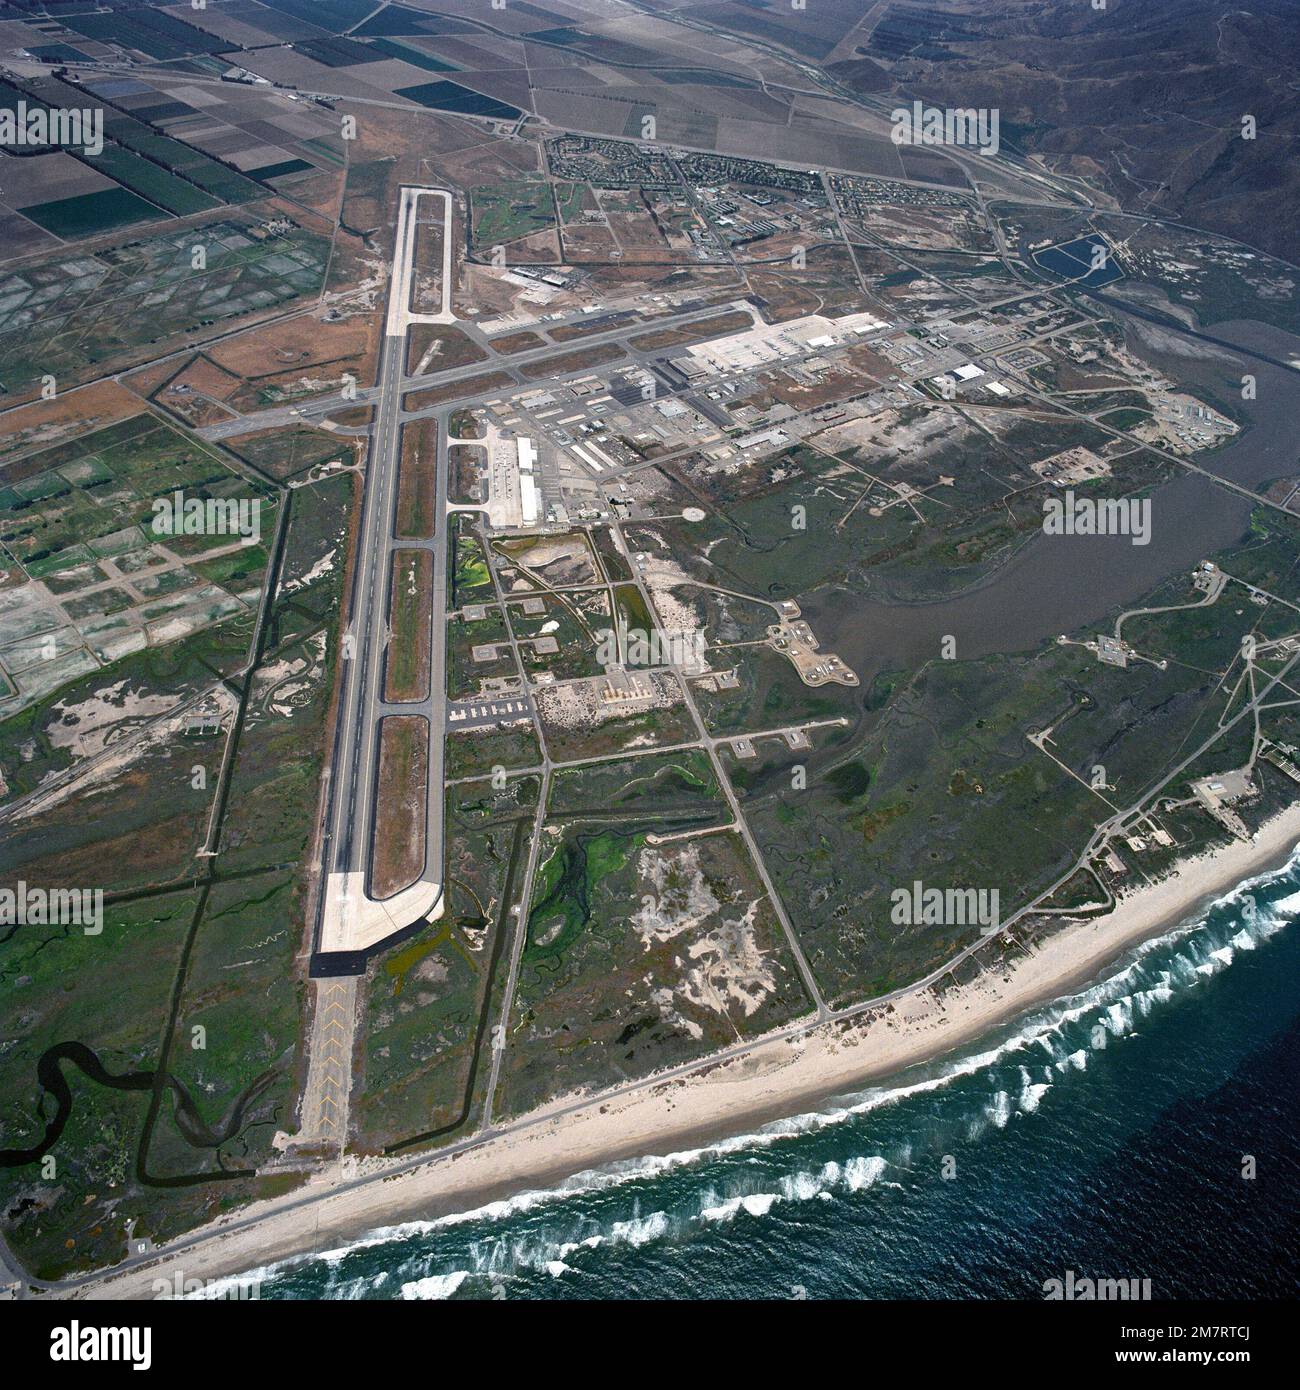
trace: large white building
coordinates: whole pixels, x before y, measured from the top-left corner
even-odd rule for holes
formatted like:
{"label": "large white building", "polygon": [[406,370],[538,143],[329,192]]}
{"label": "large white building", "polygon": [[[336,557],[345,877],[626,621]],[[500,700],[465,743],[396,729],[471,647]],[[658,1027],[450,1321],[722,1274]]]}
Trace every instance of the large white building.
{"label": "large white building", "polygon": [[520,476],[520,505],[522,524],[526,526],[535,524],[538,519],[538,495],[535,481],[531,475],[525,473]]}

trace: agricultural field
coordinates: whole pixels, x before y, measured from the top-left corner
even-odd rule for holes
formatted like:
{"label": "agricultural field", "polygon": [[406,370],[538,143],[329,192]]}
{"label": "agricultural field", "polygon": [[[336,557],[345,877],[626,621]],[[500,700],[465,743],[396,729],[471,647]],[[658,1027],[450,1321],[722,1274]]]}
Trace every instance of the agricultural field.
{"label": "agricultural field", "polygon": [[455,114],[466,114],[514,120],[523,114],[519,108],[511,104],[480,93],[453,81],[442,79],[396,89],[396,94],[435,110]]}
{"label": "agricultural field", "polygon": [[[1186,889],[1188,857],[1234,844],[1244,864],[1300,795],[1300,468],[1294,457],[1300,271],[1284,258],[1292,174],[1235,138],[1240,71],[1259,78],[1259,148],[1284,148],[1287,78],[1265,71],[1255,14],[1220,17],[1220,62],[1189,117],[1162,69],[1150,78],[1176,119],[1135,122],[1117,54],[1141,32],[1206,62],[1172,0],[1046,28],[1040,16],[854,3],[379,0],[0,1],[0,105],[102,115],[103,149],[52,132],[0,150],[0,899],[12,880],[87,893],[89,923],[6,914],[0,931],[0,1294],[127,1292],[182,1252],[203,1274],[255,1269],[270,1294],[408,1299],[597,1292],[587,1273],[623,1250],[695,1294],[681,1241],[744,1250],[703,1293],[829,1289],[830,1264],[759,1287],[769,1215],[837,1223],[943,1196],[925,1155],[1030,1142],[1123,1061],[1119,1044],[1018,1063],[1047,979],[1089,989],[1047,1032],[1093,1027],[1095,973],[1139,940],[1110,936],[1132,888]],[[921,73],[929,100],[957,100],[956,76],[1004,117],[1000,149],[900,140],[894,103]],[[870,1145],[844,1124],[819,1136],[714,1142],[817,1107],[872,1109],[899,1065],[913,1068]],[[1273,198],[1274,222],[1231,241],[1240,195],[1201,230],[1184,214],[1227,185]],[[1107,140],[1067,126],[1081,67],[1106,57]],[[1142,1137],[1198,1061],[1183,1050],[1167,1097],[1147,1086],[1110,1138]],[[988,54],[1023,30],[1066,67]],[[705,1174],[660,1201],[655,1154]],[[1244,1033],[1211,1030],[1217,1075],[1241,1062]],[[966,1241],[980,1278],[1007,1265],[1005,1249]],[[1067,1195],[1127,1169],[1100,1156]],[[990,1078],[951,1064],[966,1042]]]}
{"label": "agricultural field", "polygon": [[[90,371],[101,372],[106,364],[139,361],[168,339],[225,320],[260,313],[319,290],[328,246],[324,239],[295,226],[271,233],[260,223],[230,219],[185,232],[171,232],[87,254],[65,255],[0,275],[0,389],[16,397],[34,393],[48,377],[65,389]],[[195,247],[203,249],[203,269],[196,269]]]}
{"label": "agricultural field", "polygon": [[[0,702],[0,718],[24,708],[72,679],[109,666],[128,654],[164,644],[248,610],[257,603],[276,520],[277,498],[263,483],[246,475],[229,460],[147,413],[51,449],[26,456],[6,470],[6,485],[0,493],[0,545],[12,578],[0,596],[5,633],[0,658],[12,694]],[[177,494],[188,504],[211,508],[216,530],[185,533],[169,521]]]}
{"label": "agricultural field", "polygon": [[[294,1106],[304,982],[298,968],[305,845],[322,755],[342,566],[334,563],[352,502],[350,480],[341,477],[292,494],[279,589],[242,709],[223,682],[248,664],[253,624],[238,615],[166,645],[126,656],[0,724],[0,763],[9,797],[44,787],[24,818],[0,824],[0,854],[32,880],[96,885],[107,891],[101,931],[91,934],[58,926],[21,925],[0,947],[0,974],[24,1001],[0,1068],[0,1115],[6,1146],[54,1154],[57,1179],[43,1182],[33,1166],[0,1166],[7,1241],[39,1275],[116,1262],[124,1253],[127,1230],[160,1241],[240,1202],[293,1189],[297,1176],[258,1174],[274,1157],[273,1139]],[[40,1105],[42,1059],[59,1059],[69,1090],[56,1106]],[[193,856],[216,837],[223,875],[208,879],[210,861]],[[230,755],[224,814],[216,810],[224,752]],[[97,457],[116,460],[102,439]]]}
{"label": "agricultural field", "polygon": [[198,54],[219,53],[224,45],[216,37],[163,11],[151,8],[142,8],[126,13],[73,13],[67,16],[68,27],[87,38],[122,45],[151,58],[170,60]]}
{"label": "agricultural field", "polygon": [[[101,99],[103,138],[98,149],[87,143],[71,147],[81,167],[81,190],[58,186],[65,180],[51,177],[51,167],[57,160],[71,166],[74,154],[62,151],[45,155],[30,172],[24,171],[16,188],[6,188],[6,200],[26,218],[65,241],[110,231],[121,225],[203,213],[224,205],[245,203],[266,197],[266,187],[199,149],[165,135],[157,126]],[[78,110],[86,106],[89,93],[57,78],[46,76],[18,86],[0,81],[0,102],[11,109],[20,100],[28,109],[48,113],[51,108]]]}

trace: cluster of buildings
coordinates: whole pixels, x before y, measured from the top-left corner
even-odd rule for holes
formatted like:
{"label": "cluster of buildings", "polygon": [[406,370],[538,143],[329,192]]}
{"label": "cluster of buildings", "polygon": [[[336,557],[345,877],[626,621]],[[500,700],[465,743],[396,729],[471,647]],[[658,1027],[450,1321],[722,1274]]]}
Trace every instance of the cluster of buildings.
{"label": "cluster of buildings", "polygon": [[679,182],[666,156],[656,148],[647,148],[634,143],[583,135],[569,134],[552,139],[547,145],[547,157],[552,174],[558,178],[610,189],[651,189],[680,187]]}
{"label": "cluster of buildings", "polygon": [[1193,782],[1190,787],[1196,799],[1212,817],[1227,829],[1235,838],[1246,841],[1252,838],[1251,832],[1242,819],[1232,808],[1233,803],[1253,798],[1257,793],[1247,769],[1238,769]]}
{"label": "cluster of buildings", "polygon": [[536,525],[539,513],[539,497],[534,470],[538,454],[531,438],[521,436],[516,443],[517,462],[519,477],[521,524],[525,526]]}
{"label": "cluster of buildings", "polygon": [[804,684],[814,687],[830,683],[852,687],[859,685],[859,678],[838,655],[819,651],[819,642],[808,623],[800,619],[782,621],[767,628],[768,641],[772,648],[790,660]]}
{"label": "cluster of buildings", "polygon": [[693,186],[749,185],[759,188],[774,189],[819,201],[819,205],[825,206],[825,197],[818,171],[798,168],[787,168],[745,157],[695,152],[682,152],[678,157],[678,165],[684,178]]}
{"label": "cluster of buildings", "polygon": [[974,206],[969,196],[958,192],[951,192],[867,176],[843,174],[831,174],[830,184],[843,210],[850,213],[858,212],[876,204],[884,204],[923,207],[942,207],[970,210]]}
{"label": "cluster of buildings", "polygon": [[1188,452],[1194,452],[1211,447],[1237,432],[1238,428],[1236,424],[1192,396],[1178,393],[1160,392],[1153,395],[1153,404],[1155,417],[1164,434]]}
{"label": "cluster of buildings", "polygon": [[810,315],[778,324],[760,324],[732,335],[693,346],[680,356],[674,357],[672,366],[688,380],[698,382],[711,375],[751,371],[852,344],[887,328],[889,324],[869,313],[856,313],[834,319],[819,315]]}

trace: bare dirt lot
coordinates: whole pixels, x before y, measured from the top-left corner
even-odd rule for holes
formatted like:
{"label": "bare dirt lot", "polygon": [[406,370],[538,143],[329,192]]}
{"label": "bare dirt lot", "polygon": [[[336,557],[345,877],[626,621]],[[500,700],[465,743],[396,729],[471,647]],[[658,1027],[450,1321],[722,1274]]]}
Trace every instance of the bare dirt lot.
{"label": "bare dirt lot", "polygon": [[232,413],[223,403],[243,388],[243,382],[200,354],[191,360],[180,373],[153,392],[151,400],[186,421],[192,427],[198,428],[231,417]]}
{"label": "bare dirt lot", "polygon": [[339,388],[344,374],[350,374],[363,387],[374,379],[379,332],[378,316],[352,318],[327,322],[313,315],[302,315],[254,330],[218,344],[207,354],[221,369],[244,380],[245,386],[231,395],[230,403],[239,409],[257,409],[282,396],[312,394]]}

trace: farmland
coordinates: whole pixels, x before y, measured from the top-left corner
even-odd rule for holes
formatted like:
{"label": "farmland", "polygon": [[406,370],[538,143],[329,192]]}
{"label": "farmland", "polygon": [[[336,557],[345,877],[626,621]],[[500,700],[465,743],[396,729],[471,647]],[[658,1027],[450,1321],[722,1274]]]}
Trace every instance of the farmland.
{"label": "farmland", "polygon": [[[276,500],[264,485],[238,472],[230,462],[146,413],[25,459],[8,469],[6,487],[0,491],[0,546],[6,561],[26,582],[11,583],[0,596],[6,635],[0,661],[15,692],[0,704],[0,717],[30,704],[69,680],[109,665],[129,653],[157,645],[244,612],[256,598],[266,560],[265,538],[273,531]],[[158,531],[156,502],[168,503],[178,492],[193,498],[244,502],[257,534],[172,534]]]}
{"label": "farmland", "polygon": [[[319,290],[327,246],[322,238],[296,227],[271,235],[258,223],[231,219],[210,224],[198,231],[174,232],[114,246],[92,254],[51,258],[18,271],[0,272],[0,389],[15,396],[33,391],[45,376],[67,385],[92,368],[140,360],[160,343],[203,326],[261,312]],[[196,268],[196,246],[203,249],[203,269]]]}

